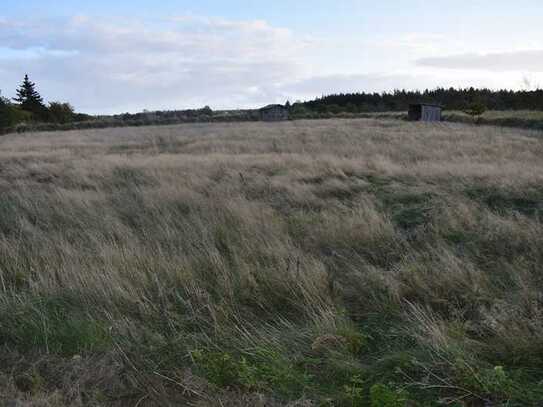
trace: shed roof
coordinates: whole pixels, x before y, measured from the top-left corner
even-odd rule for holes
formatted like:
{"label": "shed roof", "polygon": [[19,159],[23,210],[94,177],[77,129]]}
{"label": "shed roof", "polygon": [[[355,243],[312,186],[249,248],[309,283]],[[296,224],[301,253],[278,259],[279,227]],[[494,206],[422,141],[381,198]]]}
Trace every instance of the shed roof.
{"label": "shed roof", "polygon": [[277,108],[286,109],[286,107],[280,104],[271,104],[266,106],[265,106],[260,109],[261,110],[268,110]]}
{"label": "shed roof", "polygon": [[421,103],[411,103],[410,106],[427,106],[443,108],[444,107],[442,104],[436,103],[423,102]]}

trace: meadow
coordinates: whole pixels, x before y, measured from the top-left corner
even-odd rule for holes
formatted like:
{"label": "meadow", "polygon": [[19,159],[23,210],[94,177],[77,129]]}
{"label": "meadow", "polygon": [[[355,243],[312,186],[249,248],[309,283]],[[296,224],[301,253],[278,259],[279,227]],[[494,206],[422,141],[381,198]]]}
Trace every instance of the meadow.
{"label": "meadow", "polygon": [[23,406],[386,406],[538,406],[543,398],[543,225],[543,140],[541,132],[462,123],[414,123],[388,119],[361,118],[270,123],[216,123],[13,134],[0,137],[0,401]]}
{"label": "meadow", "polygon": [[535,130],[543,130],[543,112],[532,110],[520,110],[498,111],[491,110],[487,111],[478,118],[471,117],[463,112],[451,110],[453,111],[445,111],[443,116],[444,120],[454,122],[474,123],[474,121],[479,124],[500,126],[501,127],[521,128]]}

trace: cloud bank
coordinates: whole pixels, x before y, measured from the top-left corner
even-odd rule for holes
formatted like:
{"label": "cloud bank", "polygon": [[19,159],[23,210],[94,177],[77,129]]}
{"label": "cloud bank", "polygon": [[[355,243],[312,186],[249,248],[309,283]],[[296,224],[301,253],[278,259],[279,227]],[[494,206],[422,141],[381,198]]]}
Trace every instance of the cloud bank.
{"label": "cloud bank", "polygon": [[39,85],[43,94],[72,101],[79,109],[92,112],[134,110],[145,108],[194,107],[209,104],[216,106],[245,106],[268,102],[285,80],[294,80],[302,73],[297,56],[309,45],[307,40],[295,38],[289,30],[271,26],[263,21],[234,21],[193,17],[180,17],[154,24],[137,21],[101,21],[84,17],[75,17],[70,19],[19,22],[0,20],[0,43],[4,49],[0,62],[0,69],[3,73],[1,87],[14,86],[27,71]]}
{"label": "cloud bank", "polygon": [[516,71],[543,72],[543,50],[528,50],[522,51],[482,54],[467,54],[452,56],[419,59],[416,63],[420,66],[454,69],[471,69],[492,71],[497,72]]}
{"label": "cloud bank", "polygon": [[[439,86],[469,86],[512,87],[521,82],[524,73],[532,71],[536,77],[543,69],[543,50],[486,54],[475,54],[419,59],[423,55],[439,52],[435,45],[443,38],[439,35],[413,33],[389,38],[327,38],[323,40],[272,25],[262,20],[234,20],[196,16],[180,16],[157,20],[116,19],[76,16],[71,18],[13,19],[0,18],[0,89],[10,97],[26,72],[47,100],[69,101],[80,111],[92,113],[118,113],[128,111],[193,108],[208,105],[215,109],[254,107],[270,103],[308,99],[328,93],[362,91],[377,92],[396,89],[421,89]],[[458,44],[448,48],[458,50]]]}

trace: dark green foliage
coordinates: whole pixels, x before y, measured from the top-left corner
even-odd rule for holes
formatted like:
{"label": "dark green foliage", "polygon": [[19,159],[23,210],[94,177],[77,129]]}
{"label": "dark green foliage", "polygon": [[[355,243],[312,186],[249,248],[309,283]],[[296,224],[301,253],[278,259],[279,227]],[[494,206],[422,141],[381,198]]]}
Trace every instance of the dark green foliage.
{"label": "dark green foliage", "polygon": [[[87,121],[91,119],[91,116],[83,114],[76,114],[73,107],[69,103],[55,102],[51,102],[47,108],[45,105],[43,99],[36,89],[35,83],[31,82],[27,74],[24,79],[17,92],[17,97],[13,98],[17,105],[11,104],[6,98],[0,98],[0,130],[22,132],[30,130],[41,130],[58,129],[54,126],[67,125],[75,121]],[[45,122],[51,123],[46,127],[41,123]]]}
{"label": "dark green foliage", "polygon": [[63,124],[71,122],[74,120],[74,109],[69,103],[55,102],[50,102],[48,109],[48,121],[50,122]]}
{"label": "dark green foliage", "polygon": [[399,192],[384,197],[384,204],[390,209],[392,216],[392,220],[400,227],[407,230],[423,225],[429,222],[431,218],[431,210],[436,206],[432,199],[434,197],[428,193],[415,193]]}
{"label": "dark green foliage", "polygon": [[191,356],[198,367],[209,381],[218,386],[234,386],[253,391],[275,391],[279,395],[288,398],[300,396],[305,388],[311,385],[312,377],[304,370],[302,365],[298,365],[283,354],[266,349],[253,349],[249,354],[237,356],[228,352],[216,352],[204,350],[191,351]]}
{"label": "dark green foliage", "polygon": [[393,390],[389,387],[383,384],[375,384],[370,388],[371,406],[374,407],[404,407],[408,399],[407,392],[400,390]]}
{"label": "dark green foliage", "polygon": [[474,117],[481,116],[487,109],[485,105],[481,102],[475,102],[468,104],[466,109],[463,111],[467,114]]}
{"label": "dark green foliage", "polygon": [[20,106],[24,110],[33,114],[36,119],[43,120],[47,120],[47,109],[43,102],[43,99],[36,89],[35,83],[31,82],[28,76],[26,74],[22,83],[17,91],[17,95],[14,99]]}
{"label": "dark green foliage", "polygon": [[200,113],[205,116],[212,116],[213,114],[213,110],[208,106],[203,107],[205,108],[200,109]]}
{"label": "dark green foliage", "polygon": [[11,123],[9,116],[9,103],[7,100],[0,96],[0,128],[10,127]]}
{"label": "dark green foliage", "polygon": [[13,105],[7,98],[0,97],[0,130],[10,128],[20,123],[31,120],[31,113],[21,110],[19,106]]}
{"label": "dark green foliage", "polygon": [[386,92],[380,93],[367,93],[363,92],[357,93],[333,94],[303,103],[303,107],[318,113],[358,112],[406,111],[410,103],[435,102],[443,105],[449,110],[471,111],[470,107],[476,100],[478,107],[476,111],[482,111],[479,107],[483,106],[491,110],[543,110],[543,90],[525,91],[500,90],[496,91],[484,88],[476,89],[472,87],[464,89],[447,88],[437,88],[433,90],[417,91],[397,90],[391,93]]}
{"label": "dark green foliage", "polygon": [[479,187],[466,188],[465,194],[472,199],[481,203],[487,206],[492,210],[504,215],[509,212],[517,212],[529,216],[536,216],[541,214],[543,210],[543,188],[535,188],[525,189],[521,191],[511,190],[495,187]]}
{"label": "dark green foliage", "polygon": [[110,348],[110,340],[106,325],[87,314],[80,304],[68,298],[50,298],[46,299],[38,298],[27,298],[25,303],[20,302],[20,297],[11,300],[5,299],[0,306],[0,344],[9,346],[22,351],[28,351],[38,349],[43,352],[67,355],[104,350]]}
{"label": "dark green foliage", "polygon": [[466,106],[466,108],[463,112],[474,118],[475,122],[479,125],[481,116],[485,113],[487,109],[483,102],[479,101],[474,101]]}
{"label": "dark green foliage", "polygon": [[289,109],[289,116],[294,119],[309,118],[311,117],[312,113],[312,111],[303,103],[297,102],[292,105]]}

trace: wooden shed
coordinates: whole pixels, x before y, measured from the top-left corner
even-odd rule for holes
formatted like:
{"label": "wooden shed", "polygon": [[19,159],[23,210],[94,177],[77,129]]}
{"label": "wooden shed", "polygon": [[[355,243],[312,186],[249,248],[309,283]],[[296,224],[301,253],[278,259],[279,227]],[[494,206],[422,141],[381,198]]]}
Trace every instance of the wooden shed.
{"label": "wooden shed", "polygon": [[285,106],[277,104],[273,104],[264,107],[259,110],[260,115],[260,119],[264,121],[283,121],[289,119],[289,111]]}
{"label": "wooden shed", "polygon": [[418,104],[411,104],[409,107],[408,118],[412,121],[417,121],[432,122],[441,121],[443,107],[439,104],[421,103]]}

